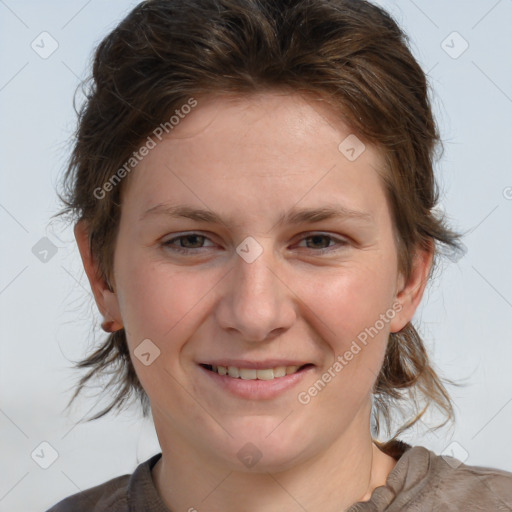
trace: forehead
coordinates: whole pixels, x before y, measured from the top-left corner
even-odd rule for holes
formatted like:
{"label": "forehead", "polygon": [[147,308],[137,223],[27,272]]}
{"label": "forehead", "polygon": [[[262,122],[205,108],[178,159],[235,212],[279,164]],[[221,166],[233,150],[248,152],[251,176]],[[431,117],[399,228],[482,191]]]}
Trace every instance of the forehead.
{"label": "forehead", "polygon": [[220,146],[225,140],[228,144],[243,145],[249,148],[265,144],[266,153],[274,149],[274,154],[281,154],[290,149],[296,150],[303,146],[307,138],[307,147],[333,143],[338,146],[340,136],[353,133],[342,117],[343,113],[338,108],[336,113],[335,108],[324,99],[309,93],[268,91],[243,95],[211,95],[198,98],[196,107],[187,114],[180,116],[170,132],[165,136],[165,140],[192,144],[213,141]]}
{"label": "forehead", "polygon": [[185,198],[203,206],[208,205],[217,195],[223,206],[244,200],[248,206],[271,207],[301,201],[303,207],[309,202],[320,201],[332,204],[343,199],[346,207],[356,209],[376,207],[375,196],[379,191],[383,160],[377,148],[359,139],[329,104],[308,96],[278,92],[268,92],[245,96],[213,96],[197,98],[197,106],[182,117],[169,134],[162,139],[137,166],[131,175],[128,194],[139,210],[147,209],[157,204]]}

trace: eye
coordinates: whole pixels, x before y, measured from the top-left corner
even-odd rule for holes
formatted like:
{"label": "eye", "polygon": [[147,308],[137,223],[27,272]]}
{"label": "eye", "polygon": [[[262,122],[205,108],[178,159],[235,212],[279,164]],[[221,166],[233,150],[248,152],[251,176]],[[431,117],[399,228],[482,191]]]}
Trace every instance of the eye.
{"label": "eye", "polygon": [[188,253],[198,249],[205,248],[201,245],[207,240],[209,240],[207,237],[198,233],[188,233],[190,234],[181,235],[168,240],[163,242],[162,245],[167,248],[173,251],[181,253]]}
{"label": "eye", "polygon": [[[207,237],[199,233],[188,233],[167,240],[162,243],[163,246],[174,252],[185,254],[197,253],[199,249],[206,249],[215,245],[203,246],[206,241],[212,241]],[[306,248],[320,254],[337,250],[349,244],[348,240],[321,233],[312,233],[302,238],[299,242],[306,242]],[[309,240],[313,243],[308,243]]]}
{"label": "eye", "polygon": [[[319,253],[329,252],[333,250],[337,250],[344,246],[348,245],[348,241],[344,239],[321,233],[313,233],[306,236],[301,239],[301,242],[304,241],[306,242],[307,248],[315,250],[313,251]],[[329,242],[334,242],[334,245],[329,246]],[[312,244],[308,245],[308,240],[312,241]]]}

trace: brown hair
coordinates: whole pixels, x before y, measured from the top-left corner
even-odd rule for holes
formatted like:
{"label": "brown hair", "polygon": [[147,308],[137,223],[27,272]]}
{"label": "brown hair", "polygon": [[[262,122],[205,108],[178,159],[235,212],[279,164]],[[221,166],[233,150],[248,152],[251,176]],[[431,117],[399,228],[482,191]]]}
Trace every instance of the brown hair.
{"label": "brown hair", "polygon": [[[363,0],[148,0],[136,6],[122,22],[101,42],[95,52],[91,82],[85,85],[86,100],[80,111],[75,144],[63,182],[63,212],[88,222],[92,255],[101,263],[102,276],[109,283],[121,210],[121,195],[126,179],[98,198],[97,189],[110,180],[149,135],[190,99],[212,94],[241,95],[275,89],[310,95],[327,102],[362,140],[375,144],[381,151],[387,167],[382,177],[395,225],[400,269],[408,278],[416,248],[434,246],[434,264],[442,247],[459,251],[459,235],[448,229],[443,218],[433,213],[439,196],[432,165],[441,141],[432,113],[426,76],[409,50],[407,37],[388,13],[381,8]],[[390,335],[384,363],[374,389],[374,431],[379,434],[379,417],[384,418],[389,431],[393,411],[406,402],[418,406],[420,394],[427,405],[398,429],[394,437],[420,419],[429,405],[437,405],[447,418],[441,425],[454,418],[450,397],[430,363],[422,341],[410,322],[401,332]],[[98,350],[75,365],[87,369],[71,399],[71,404],[90,379],[107,371],[112,376],[105,389],[116,394],[108,407],[88,420],[96,419],[123,405],[133,392],[140,399],[144,417],[150,413],[149,400],[136,375],[127,345],[124,329],[110,334]]]}

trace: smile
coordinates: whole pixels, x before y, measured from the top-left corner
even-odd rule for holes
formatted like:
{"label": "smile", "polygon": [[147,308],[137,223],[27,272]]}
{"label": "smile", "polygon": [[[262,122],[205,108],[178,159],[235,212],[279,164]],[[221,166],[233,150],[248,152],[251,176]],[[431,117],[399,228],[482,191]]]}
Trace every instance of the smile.
{"label": "smile", "polygon": [[232,396],[248,400],[272,400],[296,386],[307,377],[309,373],[315,371],[315,365],[311,364],[274,366],[267,364],[258,364],[259,368],[249,368],[242,366],[203,364],[197,365],[201,372],[207,379],[204,383],[205,387],[205,393],[217,393],[218,391],[225,392]]}
{"label": "smile", "polygon": [[205,365],[201,365],[201,366],[222,376],[226,376],[237,379],[252,380],[271,380],[293,374],[307,366],[312,366],[308,364],[301,366],[296,365],[288,366],[280,366],[272,368],[254,369],[256,368],[241,368],[233,366],[227,366]]}

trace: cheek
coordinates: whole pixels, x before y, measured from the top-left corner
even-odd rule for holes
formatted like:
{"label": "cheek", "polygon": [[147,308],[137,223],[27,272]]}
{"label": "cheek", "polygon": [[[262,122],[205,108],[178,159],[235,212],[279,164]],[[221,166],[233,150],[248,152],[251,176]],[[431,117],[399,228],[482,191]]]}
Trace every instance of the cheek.
{"label": "cheek", "polygon": [[[118,272],[120,287],[120,306],[132,360],[138,377],[143,387],[155,403],[167,403],[171,409],[180,404],[186,410],[190,408],[190,404],[180,391],[180,387],[173,377],[179,381],[183,381],[182,369],[180,365],[181,355],[189,339],[193,335],[205,304],[204,297],[219,279],[212,279],[210,284],[207,274],[200,276],[190,271],[181,271],[166,264],[147,261],[143,264],[136,258],[127,258],[118,266]],[[152,360],[148,366],[136,355],[143,353],[142,347],[150,347],[143,352],[150,351]],[[141,345],[148,338],[157,348],[150,344]]]}
{"label": "cheek", "polygon": [[159,346],[168,345],[170,340],[181,340],[193,315],[191,313],[199,307],[201,299],[214,284],[215,280],[209,285],[206,275],[204,279],[197,279],[188,271],[181,271],[159,262],[154,262],[134,256],[119,262],[118,271],[120,308],[130,344],[148,338],[153,340]]}
{"label": "cheek", "polygon": [[394,286],[394,280],[389,271],[385,271],[378,266],[372,265],[348,269],[342,269],[329,279],[315,284],[314,291],[309,292],[310,298],[309,302],[315,305],[314,309],[326,325],[326,331],[337,335],[335,344],[342,347],[348,338],[356,337],[361,331],[374,325],[381,315],[390,310],[392,305]]}
{"label": "cheek", "polygon": [[345,404],[352,399],[355,404],[370,389],[380,370],[386,348],[390,327],[394,312],[392,308],[394,284],[392,273],[385,270],[384,265],[370,265],[340,270],[331,279],[320,281],[309,294],[308,303],[313,304],[316,320],[311,319],[326,344],[332,357],[325,363],[335,377],[329,392],[324,395],[325,400],[340,400],[342,396]]}

